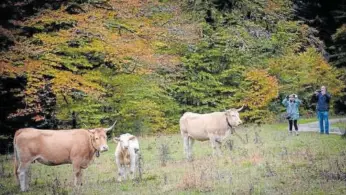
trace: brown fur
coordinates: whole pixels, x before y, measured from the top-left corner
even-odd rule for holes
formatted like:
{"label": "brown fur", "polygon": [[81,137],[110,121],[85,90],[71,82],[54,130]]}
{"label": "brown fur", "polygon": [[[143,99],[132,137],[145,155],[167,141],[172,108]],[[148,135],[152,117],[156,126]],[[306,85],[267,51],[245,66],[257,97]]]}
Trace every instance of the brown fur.
{"label": "brown fur", "polygon": [[32,162],[37,161],[43,164],[51,166],[66,164],[72,164],[75,175],[75,185],[80,181],[81,173],[81,169],[86,169],[95,156],[94,154],[104,146],[108,149],[107,143],[106,130],[102,128],[87,130],[83,129],[67,130],[40,130],[32,128],[26,128],[24,129],[19,129],[15,134],[13,143],[14,145],[14,168],[16,177],[18,181],[18,168],[23,168],[27,169]]}
{"label": "brown fur", "polygon": [[119,158],[120,156],[120,164],[129,166],[131,161],[130,156],[130,154],[128,150],[121,150],[120,154]]}

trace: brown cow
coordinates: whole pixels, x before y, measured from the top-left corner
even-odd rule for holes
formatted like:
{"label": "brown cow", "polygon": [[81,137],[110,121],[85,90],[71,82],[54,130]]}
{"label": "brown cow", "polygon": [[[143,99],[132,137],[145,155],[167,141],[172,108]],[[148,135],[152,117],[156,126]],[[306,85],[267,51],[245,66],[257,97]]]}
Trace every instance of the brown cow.
{"label": "brown cow", "polygon": [[94,155],[99,156],[99,152],[103,152],[108,150],[107,139],[106,132],[114,128],[116,122],[109,128],[97,128],[88,130],[84,129],[64,130],[41,130],[30,128],[19,129],[15,134],[14,141],[14,153],[15,175],[19,181],[21,190],[25,191],[29,188],[28,183],[27,172],[31,163],[37,161],[43,164],[51,166],[66,164],[72,164],[75,177],[74,184],[76,186],[81,184],[82,169],[87,168],[89,164],[93,159]]}

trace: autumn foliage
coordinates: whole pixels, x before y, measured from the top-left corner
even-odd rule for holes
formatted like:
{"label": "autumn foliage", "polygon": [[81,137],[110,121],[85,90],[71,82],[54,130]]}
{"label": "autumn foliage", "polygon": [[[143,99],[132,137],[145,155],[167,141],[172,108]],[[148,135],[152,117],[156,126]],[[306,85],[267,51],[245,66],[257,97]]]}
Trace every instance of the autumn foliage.
{"label": "autumn foliage", "polygon": [[[292,18],[293,3],[287,0],[249,1],[217,1],[117,0],[93,0],[89,1],[66,1],[53,9],[39,9],[38,13],[7,22],[13,29],[0,28],[0,32],[6,46],[0,52],[0,80],[1,98],[6,98],[9,105],[2,104],[3,110],[1,121],[11,133],[16,127],[33,126],[41,128],[70,128],[72,113],[76,113],[77,127],[89,127],[105,125],[119,119],[117,132],[131,132],[141,134],[178,132],[178,119],[182,113],[187,111],[201,113],[212,112],[245,105],[246,109],[242,116],[247,121],[271,122],[284,109],[280,104],[281,99],[288,94],[296,93],[304,100],[302,109],[314,109],[309,100],[312,93],[321,85],[326,85],[336,101],[343,95],[345,86],[342,69],[334,67],[323,58],[320,40],[314,34],[314,29]],[[341,27],[334,36],[334,40],[342,40],[345,28]]]}
{"label": "autumn foliage", "polygon": [[243,99],[242,103],[247,106],[251,109],[256,109],[265,108],[272,101],[276,98],[277,98],[279,90],[279,84],[275,76],[271,76],[266,70],[260,70],[256,69],[250,71],[246,73],[244,86],[243,84],[242,89],[243,89],[242,93]]}

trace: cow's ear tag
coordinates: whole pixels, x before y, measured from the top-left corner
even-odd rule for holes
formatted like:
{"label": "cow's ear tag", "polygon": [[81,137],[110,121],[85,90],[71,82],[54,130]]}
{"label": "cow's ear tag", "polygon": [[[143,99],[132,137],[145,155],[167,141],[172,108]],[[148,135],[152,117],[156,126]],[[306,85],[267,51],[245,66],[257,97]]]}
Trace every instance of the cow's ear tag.
{"label": "cow's ear tag", "polygon": [[120,140],[120,138],[114,137],[113,140],[115,142],[119,142]]}

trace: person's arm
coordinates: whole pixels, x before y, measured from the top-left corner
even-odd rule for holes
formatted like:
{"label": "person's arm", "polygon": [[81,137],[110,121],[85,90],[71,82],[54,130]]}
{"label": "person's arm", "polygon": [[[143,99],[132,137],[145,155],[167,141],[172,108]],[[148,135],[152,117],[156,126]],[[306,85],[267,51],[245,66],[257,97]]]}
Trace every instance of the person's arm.
{"label": "person's arm", "polygon": [[297,104],[299,107],[302,101],[300,99],[299,100],[297,96],[295,99],[296,104]]}
{"label": "person's arm", "polygon": [[326,98],[326,100],[329,104],[331,97],[332,96],[328,93],[325,94]]}
{"label": "person's arm", "polygon": [[289,105],[288,104],[288,96],[287,96],[283,99],[282,104],[285,106]]}
{"label": "person's arm", "polygon": [[311,100],[311,101],[316,102],[318,101],[318,97],[319,93],[317,92],[315,92],[312,97]]}

